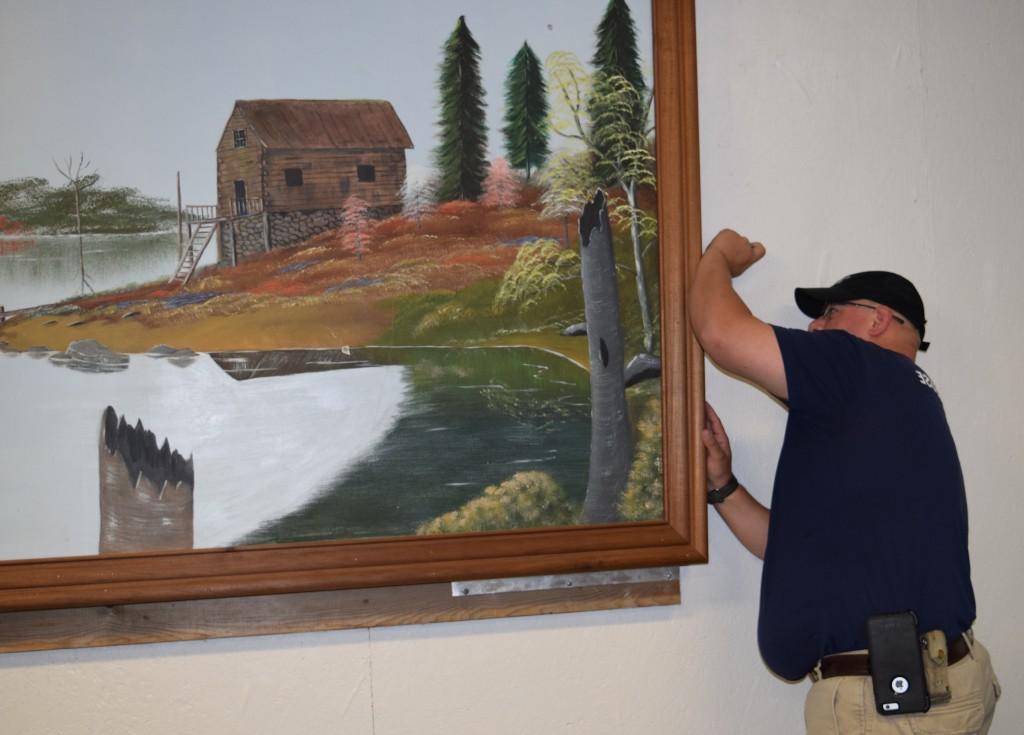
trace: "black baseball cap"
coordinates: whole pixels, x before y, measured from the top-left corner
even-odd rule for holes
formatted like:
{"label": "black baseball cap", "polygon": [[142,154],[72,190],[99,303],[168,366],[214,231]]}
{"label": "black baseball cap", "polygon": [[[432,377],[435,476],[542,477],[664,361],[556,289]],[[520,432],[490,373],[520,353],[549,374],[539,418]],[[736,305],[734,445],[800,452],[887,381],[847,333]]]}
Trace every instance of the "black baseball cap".
{"label": "black baseball cap", "polygon": [[836,304],[861,299],[867,299],[889,307],[903,316],[915,327],[921,336],[920,351],[927,350],[930,343],[923,341],[926,321],[923,301],[913,283],[899,274],[883,271],[867,271],[846,276],[828,288],[795,288],[795,298],[797,305],[803,313],[814,319],[820,317],[828,304]]}

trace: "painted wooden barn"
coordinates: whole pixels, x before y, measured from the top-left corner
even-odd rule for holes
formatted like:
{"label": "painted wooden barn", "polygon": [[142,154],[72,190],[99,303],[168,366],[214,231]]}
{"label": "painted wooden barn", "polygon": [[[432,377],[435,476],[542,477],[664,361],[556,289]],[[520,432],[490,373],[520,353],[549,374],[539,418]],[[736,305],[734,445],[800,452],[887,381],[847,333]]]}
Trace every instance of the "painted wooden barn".
{"label": "painted wooden barn", "polygon": [[356,196],[367,202],[378,217],[401,211],[401,191],[406,175],[405,150],[413,147],[408,133],[389,102],[380,100],[278,100],[237,100],[217,146],[217,210],[230,226],[221,227],[219,261],[233,262],[259,251],[295,244],[315,234],[341,225],[342,208],[347,197]]}

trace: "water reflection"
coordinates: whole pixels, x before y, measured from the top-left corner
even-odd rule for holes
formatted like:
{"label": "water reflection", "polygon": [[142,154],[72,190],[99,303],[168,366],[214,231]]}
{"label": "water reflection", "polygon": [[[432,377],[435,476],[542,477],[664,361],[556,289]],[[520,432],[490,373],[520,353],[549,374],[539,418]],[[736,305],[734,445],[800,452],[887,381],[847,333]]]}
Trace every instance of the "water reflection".
{"label": "water reflection", "polygon": [[241,382],[228,377],[207,355],[197,355],[187,368],[176,366],[168,359],[131,355],[127,369],[111,372],[83,372],[49,361],[50,351],[28,353],[8,352],[0,362],[4,422],[0,422],[0,559],[96,554],[100,512],[98,498],[100,417],[109,405],[128,417],[142,417],[145,430],[169,439],[171,448],[184,457],[194,457],[195,481],[193,540],[196,548],[225,546],[313,501],[343,469],[372,451],[397,421],[406,391],[403,367],[312,373]]}
{"label": "water reflection", "polygon": [[[201,354],[161,345],[145,356],[124,356],[90,345],[67,351],[81,355],[80,369],[49,350],[15,353],[0,361],[0,384],[18,387],[5,395],[0,445],[0,559],[94,554],[102,521],[96,478],[108,497],[132,490],[130,507],[142,498],[169,499],[187,486],[201,488],[192,501],[192,541],[197,548],[242,543],[405,535],[522,472],[546,471],[576,503],[585,492],[589,429],[585,370],[563,358],[534,349],[360,349]],[[171,467],[174,484],[139,469],[145,456],[153,467]],[[142,538],[134,531],[130,542],[110,541],[105,550],[130,548]],[[190,480],[178,475],[183,461],[174,455],[195,461]],[[127,448],[111,450],[115,430],[111,406],[117,406],[116,434]],[[120,415],[142,418],[143,424],[121,428]],[[166,453],[156,437],[167,437]]]}
{"label": "water reflection", "polygon": [[407,366],[406,378],[410,389],[395,426],[374,450],[338,474],[312,503],[248,535],[244,542],[261,543],[282,540],[310,540],[414,534],[423,525],[474,500],[488,487],[500,485],[522,472],[544,471],[572,502],[581,503],[586,491],[590,427],[587,372],[562,357],[531,348],[352,348],[346,358],[376,365],[398,364]]}

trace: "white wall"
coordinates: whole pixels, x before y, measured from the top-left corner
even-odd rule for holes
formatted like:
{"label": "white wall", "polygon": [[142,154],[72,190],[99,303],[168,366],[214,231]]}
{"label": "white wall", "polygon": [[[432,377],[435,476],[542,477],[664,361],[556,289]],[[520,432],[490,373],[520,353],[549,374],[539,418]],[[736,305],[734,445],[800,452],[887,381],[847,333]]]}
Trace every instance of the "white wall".
{"label": "white wall", "polygon": [[[1024,149],[1024,43],[1024,3],[1013,1],[698,0],[702,178],[705,240],[726,225],[766,242],[769,256],[740,280],[741,291],[758,314],[787,326],[805,323],[790,300],[793,285],[826,284],[851,271],[873,268],[900,270],[916,281],[928,306],[932,349],[921,361],[940,388],[964,463],[971,509],[971,547],[980,618],[976,630],[992,651],[1005,689],[993,735],[1020,733],[1024,724],[1024,643],[1014,624],[1024,606],[1020,487],[1022,391],[1017,384],[1024,304],[1017,281],[1024,271]],[[717,518],[710,519],[711,565],[683,569],[681,607],[320,634],[0,656],[0,733],[375,733],[792,733],[801,731],[804,684],[787,685],[767,673],[754,642],[760,564],[739,547]],[[707,392],[733,434],[737,474],[767,502],[785,416],[776,403],[710,369]]]}

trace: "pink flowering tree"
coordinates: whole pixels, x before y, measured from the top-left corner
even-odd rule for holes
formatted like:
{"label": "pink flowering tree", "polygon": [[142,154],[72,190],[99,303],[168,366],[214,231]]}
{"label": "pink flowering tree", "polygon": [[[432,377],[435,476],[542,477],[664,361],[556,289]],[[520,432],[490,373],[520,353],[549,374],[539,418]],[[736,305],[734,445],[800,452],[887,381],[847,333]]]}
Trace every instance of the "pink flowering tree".
{"label": "pink flowering tree", "polygon": [[368,246],[372,235],[372,228],[373,222],[370,217],[369,206],[365,200],[355,196],[350,196],[345,203],[343,213],[343,245],[346,251],[355,253],[360,261]]}
{"label": "pink flowering tree", "polygon": [[522,188],[522,183],[518,172],[513,169],[505,158],[497,158],[492,162],[487,176],[484,183],[484,195],[480,202],[485,206],[503,208],[512,207],[518,204]]}

